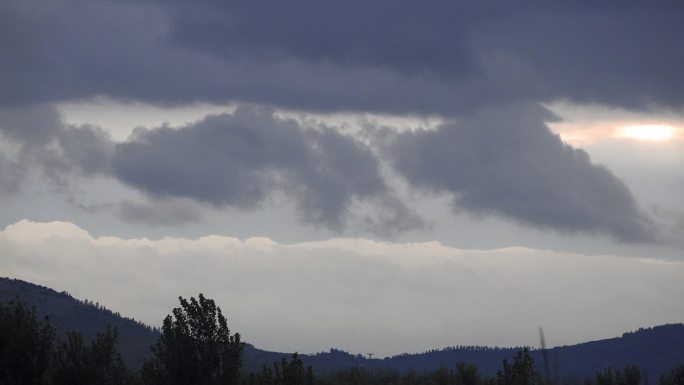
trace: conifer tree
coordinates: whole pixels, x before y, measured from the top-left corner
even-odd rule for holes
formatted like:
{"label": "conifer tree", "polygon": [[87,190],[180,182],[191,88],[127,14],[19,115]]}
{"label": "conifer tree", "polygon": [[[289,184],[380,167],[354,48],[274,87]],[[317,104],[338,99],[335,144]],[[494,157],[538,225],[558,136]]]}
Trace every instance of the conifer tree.
{"label": "conifer tree", "polygon": [[43,320],[38,320],[34,309],[26,306],[18,299],[10,302],[8,307],[0,305],[0,384],[23,384],[30,385],[44,384],[47,380],[50,360],[54,345],[55,337],[55,329],[48,323],[47,318]]}
{"label": "conifer tree", "polygon": [[84,345],[81,333],[67,333],[67,340],[59,345],[53,359],[53,385],[124,385],[130,383],[131,379],[122,357],[116,348],[117,330],[108,325],[104,333],[98,333],[90,346]]}
{"label": "conifer tree", "polygon": [[457,371],[457,375],[458,383],[462,385],[476,385],[479,380],[479,375],[477,366],[473,364],[469,364],[462,362],[456,364]]}
{"label": "conifer tree", "polygon": [[673,368],[669,371],[667,375],[662,375],[659,381],[659,385],[684,385],[684,364],[681,364]]}

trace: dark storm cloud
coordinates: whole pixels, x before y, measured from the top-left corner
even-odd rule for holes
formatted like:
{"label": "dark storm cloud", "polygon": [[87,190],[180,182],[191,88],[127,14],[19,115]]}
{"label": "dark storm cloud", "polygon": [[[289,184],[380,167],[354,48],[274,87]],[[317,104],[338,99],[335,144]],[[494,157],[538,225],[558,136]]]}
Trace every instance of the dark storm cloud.
{"label": "dark storm cloud", "polygon": [[29,1],[8,1],[0,5],[0,103],[11,104],[46,102],[103,95],[155,103],[178,103],[233,100],[254,102],[308,110],[341,110],[457,114],[478,107],[522,100],[547,101],[557,99],[592,101],[609,105],[645,108],[654,105],[684,107],[683,77],[684,51],[679,48],[684,26],[679,17],[684,10],[682,1],[636,2],[623,1],[607,5],[590,2],[490,2],[438,1],[429,3],[410,1],[325,1],[185,2],[91,1],[61,0],[39,5]]}
{"label": "dark storm cloud", "polygon": [[71,126],[60,133],[59,144],[62,154],[70,163],[78,166],[83,174],[88,176],[100,173],[109,173],[110,159],[114,146],[107,132],[98,127],[89,125],[84,125],[80,126]]}
{"label": "dark storm cloud", "polygon": [[651,2],[628,1],[610,4],[596,2],[577,2],[573,5],[548,4],[507,15],[474,27],[474,41],[477,46],[486,47],[484,55],[492,73],[518,78],[519,86],[529,85],[534,88],[529,95],[536,99],[565,98],[578,102],[592,102],[630,108],[644,108],[656,104],[677,108],[684,106],[684,81],[681,70],[684,59],[684,51],[677,48],[684,29],[680,16],[684,10],[684,3],[677,1],[659,1]]}
{"label": "dark storm cloud", "polygon": [[149,130],[138,130],[128,141],[117,145],[113,162],[114,172],[118,179],[154,196],[190,198],[210,205],[253,208],[259,205],[275,191],[283,192],[297,204],[304,220],[334,228],[342,228],[349,207],[354,201],[386,196],[387,190],[380,173],[377,160],[366,146],[356,140],[330,129],[314,129],[302,128],[293,120],[275,117],[271,110],[239,108],[233,115],[209,116],[194,124],[177,129],[166,127]]}
{"label": "dark storm cloud", "polygon": [[[353,138],[326,127],[302,127],[295,120],[279,118],[268,108],[238,108],[234,114],[215,115],[183,127],[138,128],[126,142],[116,143],[99,127],[88,125],[77,126],[65,124],[53,105],[0,108],[0,144],[12,149],[10,156],[0,155],[0,189],[7,194],[21,191],[21,182],[32,173],[47,177],[59,187],[67,186],[77,178],[99,175],[110,176],[148,194],[153,199],[147,202],[124,201],[116,206],[119,217],[127,221],[152,224],[197,222],[202,219],[192,202],[217,207],[225,206],[244,209],[257,208],[278,193],[297,207],[303,221],[339,230],[344,228],[352,215],[351,205],[366,203],[372,206],[360,220],[365,230],[388,235],[393,232],[421,226],[422,222],[388,189],[380,173],[378,160],[368,146]],[[389,221],[395,226],[387,231]]]}
{"label": "dark storm cloud", "polygon": [[228,60],[240,57],[252,60],[288,60],[338,67],[340,71],[376,68],[410,79],[420,79],[434,88],[414,96],[438,99],[438,84],[448,84],[453,104],[451,110],[462,110],[468,95],[480,104],[524,99],[545,100],[560,98],[626,106],[645,107],[652,103],[681,107],[684,103],[681,69],[684,64],[684,51],[680,49],[680,38],[684,33],[680,15],[684,10],[684,3],[677,1],[652,2],[626,1],[608,5],[585,2],[492,1],[488,2],[448,1],[421,2],[384,0],[371,2],[356,0],[342,2],[309,0],[290,3],[268,2],[230,2],[212,1],[202,4],[182,2],[172,14],[171,39],[188,49],[207,52]]}
{"label": "dark storm cloud", "polygon": [[58,112],[54,107],[45,105],[27,107],[10,107],[0,109],[0,131],[4,137],[12,140],[22,146],[30,148],[39,148],[44,146],[54,140],[64,128],[61,118]]}
{"label": "dark storm cloud", "polygon": [[406,73],[438,72],[461,78],[475,70],[476,65],[467,36],[468,18],[482,13],[474,7],[456,2],[437,1],[427,6],[405,1],[380,0],[371,2],[359,1],[336,2],[332,1],[264,2],[208,2],[198,6],[178,1],[179,6],[172,14],[172,39],[191,49],[201,49],[231,60],[240,54],[269,59],[296,58],[306,62],[325,63],[343,67],[373,66]]}
{"label": "dark storm cloud", "polygon": [[574,232],[592,232],[608,234],[621,241],[634,242],[651,242],[656,239],[655,226],[638,205],[627,187],[605,167],[592,164],[587,153],[565,144],[545,126],[544,119],[548,113],[538,108],[518,107],[504,110],[485,110],[464,118],[456,123],[446,123],[434,131],[422,131],[397,134],[387,149],[394,166],[413,186],[433,192],[452,194],[454,209],[479,214],[493,214],[509,218],[531,226]]}
{"label": "dark storm cloud", "polygon": [[[139,128],[126,142],[115,143],[98,127],[65,125],[53,107],[43,105],[29,108],[11,108],[0,111],[0,132],[8,145],[15,145],[14,155],[0,157],[0,182],[5,193],[16,192],[27,174],[36,169],[59,185],[66,185],[79,176],[107,175],[149,194],[156,203],[123,202],[117,214],[124,220],[154,224],[164,222],[183,223],[201,220],[187,205],[172,199],[182,198],[215,207],[258,208],[276,193],[282,194],[297,207],[303,221],[339,230],[344,228],[355,214],[358,228],[384,236],[422,226],[422,222],[388,187],[380,172],[379,161],[368,146],[358,140],[327,127],[306,128],[294,120],[277,117],[271,109],[241,107],[233,114],[215,115],[183,127]],[[587,154],[563,143],[543,122],[554,119],[547,111],[533,104],[485,110],[460,117],[457,123],[445,123],[436,130],[385,134],[379,145],[395,170],[415,188],[453,195],[454,209],[503,216],[531,226],[552,228],[560,231],[605,233],[623,241],[648,242],[656,239],[655,226],[642,211],[624,184],[605,168],[591,163]],[[359,202],[371,209],[360,217],[350,209]],[[169,198],[161,205],[159,198]]]}
{"label": "dark storm cloud", "polygon": [[50,105],[38,105],[27,107],[0,108],[0,138],[8,153],[0,158],[0,183],[6,192],[17,192],[21,190],[21,184],[28,174],[37,170],[41,174],[50,178],[59,185],[64,185],[73,177],[84,175],[91,176],[100,173],[107,173],[113,146],[107,133],[97,127],[87,125],[77,126],[65,124],[55,107]]}
{"label": "dark storm cloud", "polygon": [[61,181],[65,176],[107,174],[155,197],[187,198],[213,206],[257,207],[277,191],[296,203],[304,220],[334,228],[342,227],[350,207],[359,201],[375,202],[383,221],[410,227],[414,220],[402,213],[407,208],[392,196],[378,170],[378,160],[363,143],[329,129],[308,129],[264,111],[240,110],[236,116],[213,116],[187,127],[140,130],[128,142],[115,144],[96,126],[65,126],[53,108],[36,106],[33,115],[10,112],[48,103],[101,96],[159,104],[236,101],[313,111],[356,111],[435,114],[452,119],[437,131],[399,134],[388,153],[398,171],[417,187],[454,194],[454,205],[478,213],[493,213],[531,225],[566,231],[596,231],[634,242],[653,239],[652,226],[622,182],[606,169],[592,164],[585,152],[564,145],[542,122],[549,118],[538,110],[501,107],[564,100],[635,108],[684,107],[684,52],[681,48],[683,1],[620,1],[609,5],[586,1],[550,2],[380,1],[228,1],[170,2],[57,0],[46,3],[12,0],[0,3],[0,104],[6,107],[0,117],[3,138],[18,146],[18,157],[0,156],[0,182],[9,192],[31,165],[39,165],[46,175]]}
{"label": "dark storm cloud", "polygon": [[15,193],[18,191],[19,187],[23,180],[23,173],[22,173],[19,165],[11,160],[4,156],[0,155],[0,193]]}

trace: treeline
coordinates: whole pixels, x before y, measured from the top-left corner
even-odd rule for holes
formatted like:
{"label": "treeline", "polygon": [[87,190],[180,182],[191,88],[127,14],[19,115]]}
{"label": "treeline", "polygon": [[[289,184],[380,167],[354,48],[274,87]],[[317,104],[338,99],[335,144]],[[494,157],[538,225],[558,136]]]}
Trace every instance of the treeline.
{"label": "treeline", "polygon": [[[245,373],[242,369],[242,352],[244,345],[238,333],[232,334],[220,309],[213,301],[200,294],[198,298],[180,299],[180,306],[164,319],[159,341],[151,347],[153,355],[140,370],[129,370],[117,349],[117,331],[108,327],[87,344],[78,332],[67,333],[66,337],[59,338],[47,319],[38,319],[34,310],[17,299],[4,306],[0,303],[0,385],[230,385],[561,385],[539,373],[527,349],[523,348],[510,360],[503,360],[500,369],[495,376],[481,376],[476,365],[456,362],[452,368],[445,367],[429,372],[382,370],[372,370],[362,367],[351,368],[316,377],[311,366],[306,367],[298,354],[262,367],[260,371]],[[609,368],[597,373],[591,378],[563,381],[567,385],[648,385],[638,366],[631,365],[620,369]],[[684,363],[659,379],[659,385],[684,385]]]}
{"label": "treeline", "polygon": [[62,340],[57,339],[55,329],[49,324],[47,319],[39,320],[34,309],[29,308],[18,300],[5,307],[0,304],[0,384],[14,385],[33,384],[94,384],[128,384],[134,382],[134,374],[127,369],[116,347],[116,330],[109,328],[98,334],[89,344],[85,344],[80,333],[67,333],[66,338]]}

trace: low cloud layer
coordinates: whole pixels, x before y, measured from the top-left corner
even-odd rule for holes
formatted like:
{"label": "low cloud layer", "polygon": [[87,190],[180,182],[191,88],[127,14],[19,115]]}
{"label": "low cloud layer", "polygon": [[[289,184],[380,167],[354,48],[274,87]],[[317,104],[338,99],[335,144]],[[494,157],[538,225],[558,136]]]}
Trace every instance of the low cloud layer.
{"label": "low cloud layer", "polygon": [[[88,125],[77,126],[65,124],[53,106],[43,106],[0,110],[0,138],[15,149],[14,157],[0,158],[0,183],[6,194],[21,191],[21,180],[32,174],[49,177],[58,186],[66,186],[83,177],[99,175],[113,178],[148,195],[150,202],[121,201],[119,215],[123,220],[147,223],[173,222],[184,223],[200,220],[200,216],[184,199],[215,208],[255,209],[272,199],[294,204],[303,222],[342,231],[352,219],[369,231],[385,235],[421,226],[422,222],[387,186],[380,172],[379,162],[369,147],[353,137],[324,126],[303,127],[293,119],[277,118],[274,110],[266,108],[239,108],[232,114],[210,115],[195,123],[180,127],[138,128],[125,142],[115,142],[100,128]],[[354,206],[366,205],[365,213],[352,212]]]}
{"label": "low cloud layer", "polygon": [[[371,143],[327,126],[279,117],[272,108],[238,107],[233,114],[212,115],[180,127],[137,128],[127,140],[115,143],[104,130],[92,125],[67,125],[52,106],[0,109],[0,135],[13,150],[0,159],[0,183],[5,194],[21,191],[21,182],[33,172],[50,179],[62,188],[77,183],[80,178],[98,176],[112,178],[146,195],[147,201],[110,202],[119,206],[118,215],[122,220],[150,224],[198,222],[202,216],[199,207],[253,210],[275,201],[294,206],[302,222],[340,232],[351,227],[385,237],[424,226],[432,218],[420,218],[393,187],[395,176],[408,182],[408,191],[451,195],[453,210],[507,218],[529,226],[567,232],[607,234],[622,242],[651,243],[659,241],[659,230],[633,197],[627,186],[603,166],[593,164],[587,154],[564,143],[544,123],[554,117],[540,106],[524,104],[502,108],[478,110],[455,121],[449,119],[434,130],[401,132],[368,124],[366,128]],[[385,163],[393,176],[382,170]]]}
{"label": "low cloud layer", "polygon": [[453,208],[481,215],[493,214],[500,215],[531,226],[552,228],[559,231],[604,233],[626,242],[652,242],[657,238],[655,225],[636,201],[627,186],[606,168],[592,163],[587,153],[562,142],[560,138],[551,132],[543,120],[549,119],[548,112],[540,108],[518,108],[483,110],[457,121],[441,125],[437,130],[410,132],[394,135],[386,150],[397,171],[414,186],[432,192],[450,194],[453,198]]}
{"label": "low cloud layer", "polygon": [[683,295],[684,263],[608,256],[592,256],[517,248],[490,250],[458,250],[435,242],[402,244],[355,239],[341,239],[285,245],[264,238],[240,239],[215,235],[198,239],[166,238],[154,241],[145,239],[95,238],[69,222],[37,223],[22,221],[0,231],[0,261],[4,275],[20,278],[100,302],[115,310],[157,326],[175,304],[177,296],[204,294],[217,300],[229,318],[230,327],[259,347],[284,351],[314,352],[338,347],[357,352],[372,352],[383,355],[460,344],[537,345],[537,328],[543,325],[551,346],[614,336],[639,327],[682,321],[684,310],[678,304]]}

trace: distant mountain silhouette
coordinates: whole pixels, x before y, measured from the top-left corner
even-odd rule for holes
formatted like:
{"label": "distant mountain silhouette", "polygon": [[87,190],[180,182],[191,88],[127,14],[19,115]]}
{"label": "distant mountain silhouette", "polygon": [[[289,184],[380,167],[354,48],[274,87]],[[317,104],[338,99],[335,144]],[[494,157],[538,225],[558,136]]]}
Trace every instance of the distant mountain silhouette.
{"label": "distant mountain silhouette", "polygon": [[[669,324],[626,333],[620,337],[548,349],[549,365],[552,376],[558,379],[584,379],[607,367],[621,368],[629,364],[639,365],[652,383],[671,368],[684,362],[684,324]],[[96,332],[104,330],[109,323],[119,330],[119,349],[130,366],[139,367],[145,358],[150,357],[150,346],[156,342],[159,335],[158,331],[132,319],[123,317],[91,302],[81,301],[64,292],[57,291],[16,279],[0,278],[0,302],[5,303],[18,297],[24,302],[35,307],[39,316],[49,316],[50,321],[62,335],[68,331],[80,331],[86,340],[92,339]],[[384,369],[428,371],[441,367],[452,367],[458,362],[475,363],[482,374],[493,375],[501,368],[501,362],[504,358],[510,360],[520,348],[497,348],[474,346],[452,347],[420,353],[399,355],[382,359],[369,359],[359,354],[351,354],[334,348],[327,352],[301,356],[306,365],[311,365],[319,374],[356,366],[372,369]],[[244,370],[258,372],[263,364],[269,365],[283,358],[289,358],[292,354],[265,351],[248,344],[244,352]],[[539,372],[543,370],[542,354],[540,350],[531,350]]]}
{"label": "distant mountain silhouette", "polygon": [[[626,333],[620,337],[568,346],[555,347],[547,350],[551,377],[560,380],[581,380],[594,376],[596,372],[609,367],[622,368],[631,364],[639,365],[651,385],[671,368],[684,362],[684,324],[669,324]],[[453,367],[458,362],[474,363],[478,366],[480,373],[493,376],[500,369],[503,358],[510,361],[521,348],[496,348],[476,346],[452,347],[420,353],[399,355],[382,359],[369,359],[361,355],[355,355],[332,348],[329,352],[301,356],[307,365],[311,365],[320,373],[356,366],[372,369],[391,369],[402,371],[413,369],[420,371],[431,371],[441,367]],[[253,348],[248,353],[250,363],[255,364],[261,361],[272,362],[288,355],[285,353],[275,353],[262,351]],[[532,349],[531,354],[540,373],[544,370],[542,352],[538,349]]]}

